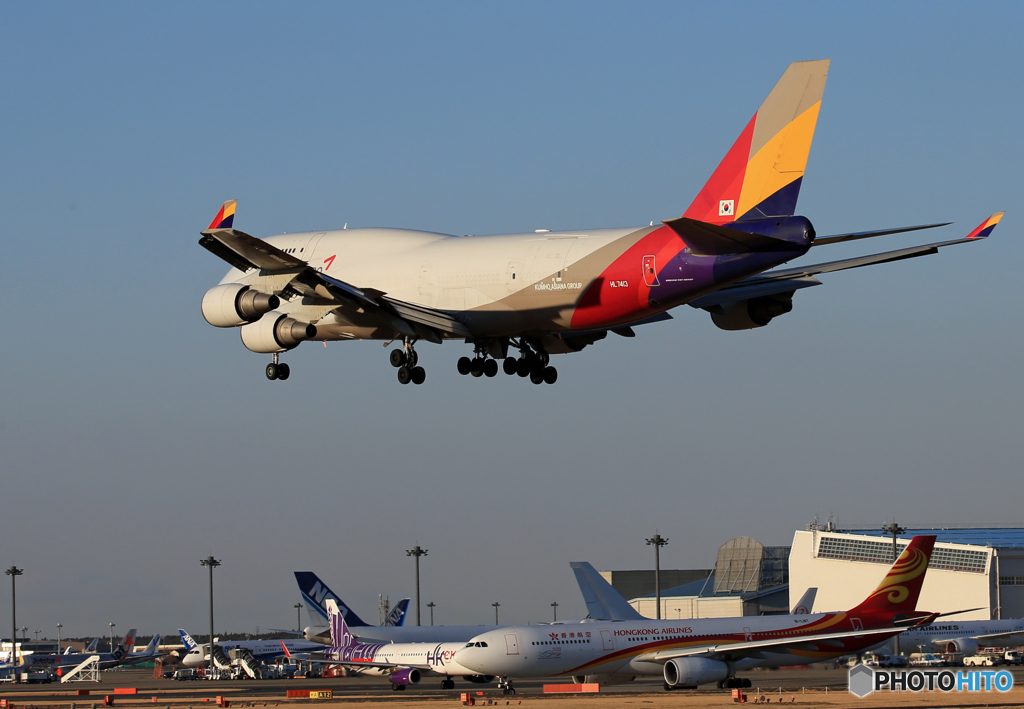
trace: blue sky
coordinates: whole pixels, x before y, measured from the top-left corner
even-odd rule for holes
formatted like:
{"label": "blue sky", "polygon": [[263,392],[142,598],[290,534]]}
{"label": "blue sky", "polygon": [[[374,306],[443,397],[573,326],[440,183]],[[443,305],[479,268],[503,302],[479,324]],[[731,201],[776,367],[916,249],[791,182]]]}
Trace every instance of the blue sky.
{"label": "blue sky", "polygon": [[[50,634],[60,621],[67,635],[101,634],[111,621],[149,633],[206,627],[204,556],[218,556],[218,629],[293,626],[294,570],[317,570],[361,615],[372,617],[378,592],[398,599],[413,592],[411,546],[423,545],[423,602],[434,600],[438,623],[488,622],[497,600],[507,621],[545,620],[555,599],[565,617],[584,614],[567,562],[585,558],[600,568],[641,568],[652,564],[642,540],[656,529],[672,540],[661,556],[666,567],[710,567],[720,544],[738,534],[781,545],[817,514],[873,526],[893,517],[917,525],[1019,522],[1021,431],[1022,95],[1019,3],[882,3],[515,3],[8,3],[0,8],[3,87],[2,184],[5,365],[0,381],[0,453],[4,474],[0,557],[27,569],[19,585],[19,623]],[[263,379],[264,358],[201,319],[199,300],[227,269],[195,243],[222,201],[239,199],[236,226],[258,236],[343,225],[410,227],[457,234],[639,225],[680,215],[790,61],[833,59],[799,207],[821,234],[939,221],[957,222],[944,230],[829,247],[822,261],[963,235],[997,209],[1008,211],[992,240],[916,260],[826,276],[824,286],[797,293],[794,311],[757,332],[719,332],[704,313],[682,307],[674,319],[560,359],[557,387],[458,377],[454,361],[468,349],[456,343],[420,348],[430,376],[422,388],[399,387],[379,342],[304,346],[287,356],[294,373],[286,386]]]}

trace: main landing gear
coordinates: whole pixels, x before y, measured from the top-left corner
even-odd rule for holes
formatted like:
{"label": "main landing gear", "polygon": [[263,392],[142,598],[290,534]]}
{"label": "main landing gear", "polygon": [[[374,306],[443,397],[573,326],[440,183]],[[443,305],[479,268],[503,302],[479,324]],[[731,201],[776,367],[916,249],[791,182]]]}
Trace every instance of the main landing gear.
{"label": "main landing gear", "polygon": [[455,688],[455,683],[453,679],[449,678],[446,678],[441,681],[441,689],[446,690],[450,690]]}
{"label": "main landing gear", "polygon": [[414,342],[406,337],[402,349],[393,349],[390,354],[390,362],[392,366],[398,368],[398,381],[404,385],[411,382],[417,385],[422,384],[425,380],[425,371],[423,367],[417,366],[418,356],[414,349]]}
{"label": "main landing gear", "polygon": [[[505,374],[510,376],[517,375],[523,378],[529,377],[532,382],[538,385],[543,383],[554,384],[557,379],[557,370],[549,364],[549,354],[540,348],[535,351],[524,343],[511,343],[520,349],[520,358],[505,357],[502,364],[502,368]],[[487,358],[486,352],[478,345],[474,358],[462,357],[458,360],[458,370],[460,374],[465,375],[495,377],[498,371],[498,365],[496,360]]]}
{"label": "main landing gear", "polygon": [[273,362],[267,365],[265,370],[268,380],[286,380],[290,375],[290,367],[285,363],[279,362],[279,353],[273,353]]}
{"label": "main landing gear", "polygon": [[498,677],[497,687],[501,690],[503,695],[515,695],[516,691],[512,685],[511,679],[508,677]]}

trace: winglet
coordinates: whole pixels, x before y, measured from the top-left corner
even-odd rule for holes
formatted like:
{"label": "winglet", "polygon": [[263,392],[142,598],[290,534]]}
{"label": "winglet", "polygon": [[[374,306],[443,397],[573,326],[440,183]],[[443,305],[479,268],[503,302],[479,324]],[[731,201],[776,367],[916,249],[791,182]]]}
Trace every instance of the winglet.
{"label": "winglet", "polygon": [[211,223],[207,230],[227,228],[231,228],[233,223],[237,200],[229,200],[224,203]]}
{"label": "winglet", "polygon": [[992,215],[964,238],[971,239],[987,238],[1006,212],[1000,211]]}

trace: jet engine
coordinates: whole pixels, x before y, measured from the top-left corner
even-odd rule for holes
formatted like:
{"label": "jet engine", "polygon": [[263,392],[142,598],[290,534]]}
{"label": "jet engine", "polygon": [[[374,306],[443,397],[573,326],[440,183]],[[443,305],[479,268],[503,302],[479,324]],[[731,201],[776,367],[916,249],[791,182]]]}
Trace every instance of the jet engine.
{"label": "jet engine", "polygon": [[249,286],[235,283],[216,286],[207,291],[202,300],[202,313],[207,322],[214,326],[224,328],[235,327],[259,320],[262,315],[279,307],[280,299],[275,295],[270,295],[254,290]]}
{"label": "jet engine", "polygon": [[422,676],[420,670],[413,668],[408,668],[393,672],[389,677],[392,684],[402,686],[419,683]]}
{"label": "jet engine", "polygon": [[670,660],[664,665],[663,673],[666,684],[673,688],[692,687],[707,683],[720,681],[726,679],[730,673],[730,666],[725,662],[706,658],[692,657],[690,658],[678,658]]}
{"label": "jet engine", "polygon": [[720,329],[733,331],[751,329],[766,326],[773,318],[791,311],[793,307],[792,303],[793,291],[776,294],[718,305],[708,308],[714,323]]}
{"label": "jet engine", "polygon": [[966,655],[973,655],[977,653],[979,648],[978,642],[971,638],[956,638],[951,640],[940,641],[944,652],[948,654],[959,653]]}
{"label": "jet engine", "polygon": [[298,321],[282,313],[272,311],[256,322],[245,325],[240,328],[242,342],[250,351],[262,353],[272,353],[285,351],[293,348],[303,341],[316,337],[317,329],[312,324]]}

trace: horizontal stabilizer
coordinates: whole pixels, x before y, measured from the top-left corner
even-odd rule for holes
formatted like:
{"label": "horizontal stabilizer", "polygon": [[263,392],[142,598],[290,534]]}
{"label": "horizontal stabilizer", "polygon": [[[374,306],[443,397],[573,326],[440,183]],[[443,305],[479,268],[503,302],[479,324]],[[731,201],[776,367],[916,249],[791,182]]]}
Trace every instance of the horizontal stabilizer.
{"label": "horizontal stabilizer", "polygon": [[817,246],[874,237],[940,227],[951,224],[951,222],[946,223],[937,223],[890,229],[873,231],[868,231],[826,236],[817,238],[813,241],[812,246]]}
{"label": "horizontal stabilizer", "polygon": [[803,251],[804,247],[796,243],[759,234],[745,232],[684,217],[680,217],[662,222],[679,235],[692,253],[699,255],[719,255],[761,252]]}

